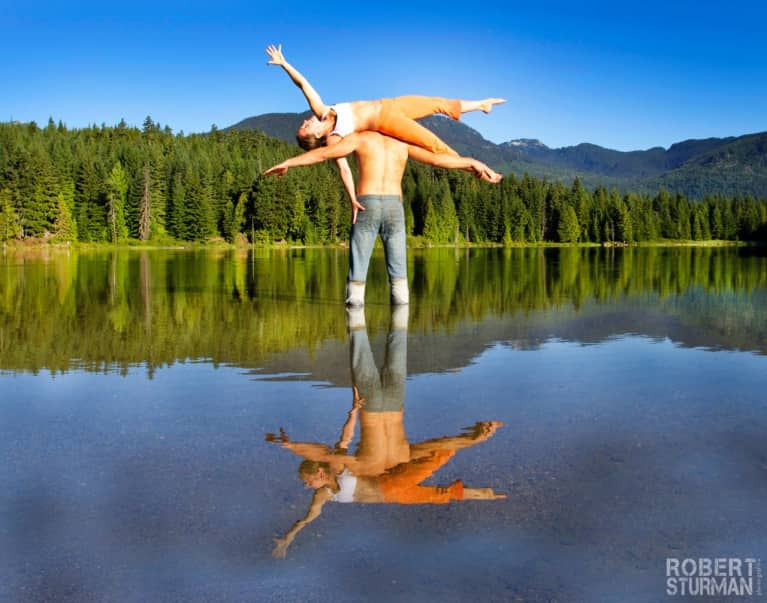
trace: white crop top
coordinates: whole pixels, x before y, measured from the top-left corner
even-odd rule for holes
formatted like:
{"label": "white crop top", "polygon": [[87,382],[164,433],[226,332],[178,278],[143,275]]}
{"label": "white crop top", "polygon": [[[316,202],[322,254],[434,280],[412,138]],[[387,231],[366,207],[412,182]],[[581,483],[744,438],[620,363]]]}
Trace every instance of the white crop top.
{"label": "white crop top", "polygon": [[327,136],[336,135],[343,137],[347,136],[355,131],[354,116],[351,108],[351,104],[347,102],[348,103],[340,103],[330,106],[323,116],[323,120],[331,108],[336,114],[336,121],[335,128]]}
{"label": "white crop top", "polygon": [[354,494],[357,482],[357,477],[352,474],[348,469],[345,469],[336,477],[340,490],[330,499],[335,502],[346,503],[354,502]]}

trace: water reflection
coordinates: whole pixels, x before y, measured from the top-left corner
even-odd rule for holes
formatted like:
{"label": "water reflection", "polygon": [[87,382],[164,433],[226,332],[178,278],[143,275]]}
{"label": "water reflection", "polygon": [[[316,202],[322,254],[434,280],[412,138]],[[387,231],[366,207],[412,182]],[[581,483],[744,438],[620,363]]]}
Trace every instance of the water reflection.
{"label": "water reflection", "polygon": [[[350,330],[341,304],[346,265],[344,252],[133,252],[10,256],[0,261],[0,368],[20,373],[0,376],[0,518],[0,600],[256,601],[385,600],[658,601],[664,597],[666,558],[767,557],[763,517],[767,501],[767,336],[767,261],[762,250],[712,249],[439,250],[412,253],[412,302],[406,341],[402,321],[390,313],[385,271],[373,271],[365,329]],[[329,504],[306,530],[312,490],[305,490],[295,471],[306,460],[316,464],[308,479],[327,494],[342,494],[345,469],[357,479],[351,499],[403,501],[461,493],[508,499],[448,504]],[[500,423],[480,423],[462,433],[459,428],[480,419],[501,420],[505,426],[482,445],[460,452],[490,434]],[[292,562],[272,559],[274,535],[282,537]],[[422,482],[415,471],[432,469],[452,453],[451,460]],[[302,454],[283,449],[303,442]],[[265,433],[286,428],[264,444]],[[56,374],[26,374],[43,368]]]}
{"label": "water reflection", "polygon": [[[266,440],[278,444],[303,459],[298,468],[299,478],[315,492],[305,516],[298,520],[283,537],[276,539],[272,555],[284,558],[288,548],[300,532],[319,516],[326,503],[441,504],[465,500],[496,500],[506,497],[489,487],[468,487],[461,478],[447,485],[422,485],[459,452],[490,439],[503,424],[498,421],[480,421],[456,435],[433,438],[414,444],[409,442],[404,424],[405,386],[407,368],[407,342],[408,306],[400,306],[393,309],[386,341],[383,366],[378,369],[372,352],[362,309],[348,310],[350,363],[352,382],[352,401],[350,410],[334,446],[316,442],[294,441],[282,427],[278,435],[268,434]],[[355,453],[349,450],[359,423],[359,439]]]}
{"label": "water reflection", "polygon": [[[75,251],[29,250],[0,257],[0,370],[62,372],[75,369],[125,372],[132,366],[145,365],[151,376],[157,368],[190,358],[249,367],[262,366],[271,356],[297,348],[315,350],[329,340],[344,341],[343,295],[347,264],[345,250],[130,251],[80,253]],[[592,343],[629,332],[670,339],[684,346],[767,351],[767,257],[762,249],[706,248],[568,249],[447,249],[415,250],[409,255],[411,280],[411,324],[415,333],[438,334],[496,320],[493,330],[474,345],[476,351],[500,340],[525,348],[556,338]],[[374,329],[385,329],[389,314],[386,272],[372,269],[368,286],[368,322]]]}

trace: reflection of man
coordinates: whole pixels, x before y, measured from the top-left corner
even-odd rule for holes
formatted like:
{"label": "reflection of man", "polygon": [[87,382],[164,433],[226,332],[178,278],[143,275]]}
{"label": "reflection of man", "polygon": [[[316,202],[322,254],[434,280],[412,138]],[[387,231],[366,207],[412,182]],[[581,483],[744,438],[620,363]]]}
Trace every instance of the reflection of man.
{"label": "reflection of man", "polygon": [[[412,445],[408,442],[403,422],[407,343],[407,306],[399,306],[394,310],[386,344],[385,362],[381,372],[377,370],[365,328],[351,328],[350,333],[350,356],[353,386],[353,404],[342,430],[340,440],[333,449],[321,443],[293,442],[282,431],[279,437],[268,435],[267,440],[276,442],[305,459],[299,468],[299,475],[306,485],[315,490],[309,509],[305,517],[297,521],[285,537],[277,540],[273,555],[284,556],[287,548],[301,530],[319,516],[326,502],[352,503],[444,504],[456,500],[491,500],[506,497],[488,488],[467,488],[460,479],[447,486],[424,486],[420,484],[452,458],[458,450],[470,447],[491,437],[500,426],[501,422],[480,422],[459,436],[436,438]],[[360,425],[360,437],[356,452],[351,456],[348,451],[358,420]]]}
{"label": "reflection of man", "polygon": [[[376,236],[380,233],[384,245],[387,269],[390,281],[392,302],[396,304],[407,304],[409,300],[406,265],[406,237],[402,199],[401,182],[408,157],[439,167],[468,170],[485,181],[497,183],[502,177],[477,160],[447,155],[436,155],[426,150],[371,131],[365,131],[346,136],[342,141],[329,147],[318,148],[283,162],[269,169],[264,173],[283,175],[289,168],[309,165],[333,158],[343,157],[354,152],[359,166],[359,177],[357,183],[357,200],[353,202],[353,215],[350,245],[350,266],[348,278],[346,304],[355,306],[364,305],[365,285],[368,266]],[[358,210],[365,210],[358,217]]]}

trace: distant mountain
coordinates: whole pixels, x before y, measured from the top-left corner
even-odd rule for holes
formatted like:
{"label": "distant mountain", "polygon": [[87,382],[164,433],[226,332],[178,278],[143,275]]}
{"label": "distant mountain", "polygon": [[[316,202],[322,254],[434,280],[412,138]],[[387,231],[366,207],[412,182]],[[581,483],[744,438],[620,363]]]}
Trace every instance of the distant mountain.
{"label": "distant mountain", "polygon": [[303,113],[270,113],[247,118],[223,130],[259,130],[270,136],[289,143],[296,144],[296,132],[300,123],[311,115],[310,111]]}
{"label": "distant mountain", "polygon": [[692,197],[700,198],[713,191],[729,195],[749,193],[759,198],[767,198],[767,133],[761,133],[726,139],[726,143],[693,156],[678,168],[663,174],[656,179],[658,185],[670,190],[682,189]]}
{"label": "distant mountain", "polygon": [[693,157],[723,145],[733,139],[708,139],[696,141],[687,141],[675,144],[667,150],[657,147],[642,151],[621,152],[586,143],[575,146],[556,149],[550,149],[538,141],[512,141],[498,145],[509,159],[534,159],[549,165],[608,176],[622,178],[640,178],[656,176],[679,167]]}
{"label": "distant mountain", "polygon": [[[570,183],[578,176],[587,188],[599,186],[652,193],[662,188],[700,199],[707,194],[749,194],[767,199],[767,132],[736,137],[689,140],[676,143],[667,149],[660,147],[637,151],[622,152],[587,143],[561,148],[550,148],[537,139],[519,139],[497,144],[487,140],[478,132],[465,124],[438,116],[433,116],[420,120],[460,154],[477,158],[499,171],[520,176],[526,173],[539,178]],[[294,144],[297,125],[311,113],[272,113],[248,118],[226,129],[256,129],[281,140]]]}

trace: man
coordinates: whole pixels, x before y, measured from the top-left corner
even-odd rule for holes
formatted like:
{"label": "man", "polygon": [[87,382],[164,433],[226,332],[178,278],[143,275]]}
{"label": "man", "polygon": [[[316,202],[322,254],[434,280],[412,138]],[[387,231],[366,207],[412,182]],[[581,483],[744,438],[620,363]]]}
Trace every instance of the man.
{"label": "man", "polygon": [[330,159],[336,159],[355,152],[359,171],[356,200],[352,200],[353,215],[350,242],[350,266],[347,284],[346,304],[352,306],[364,306],[366,275],[376,236],[380,234],[383,241],[390,284],[392,304],[405,304],[409,302],[406,259],[406,238],[401,183],[408,157],[438,167],[468,170],[487,182],[498,183],[502,177],[484,164],[474,159],[442,154],[438,155],[426,150],[383,135],[372,130],[350,134],[332,146],[318,148],[278,164],[267,170],[264,175],[276,174],[282,177],[290,168],[309,165]]}

